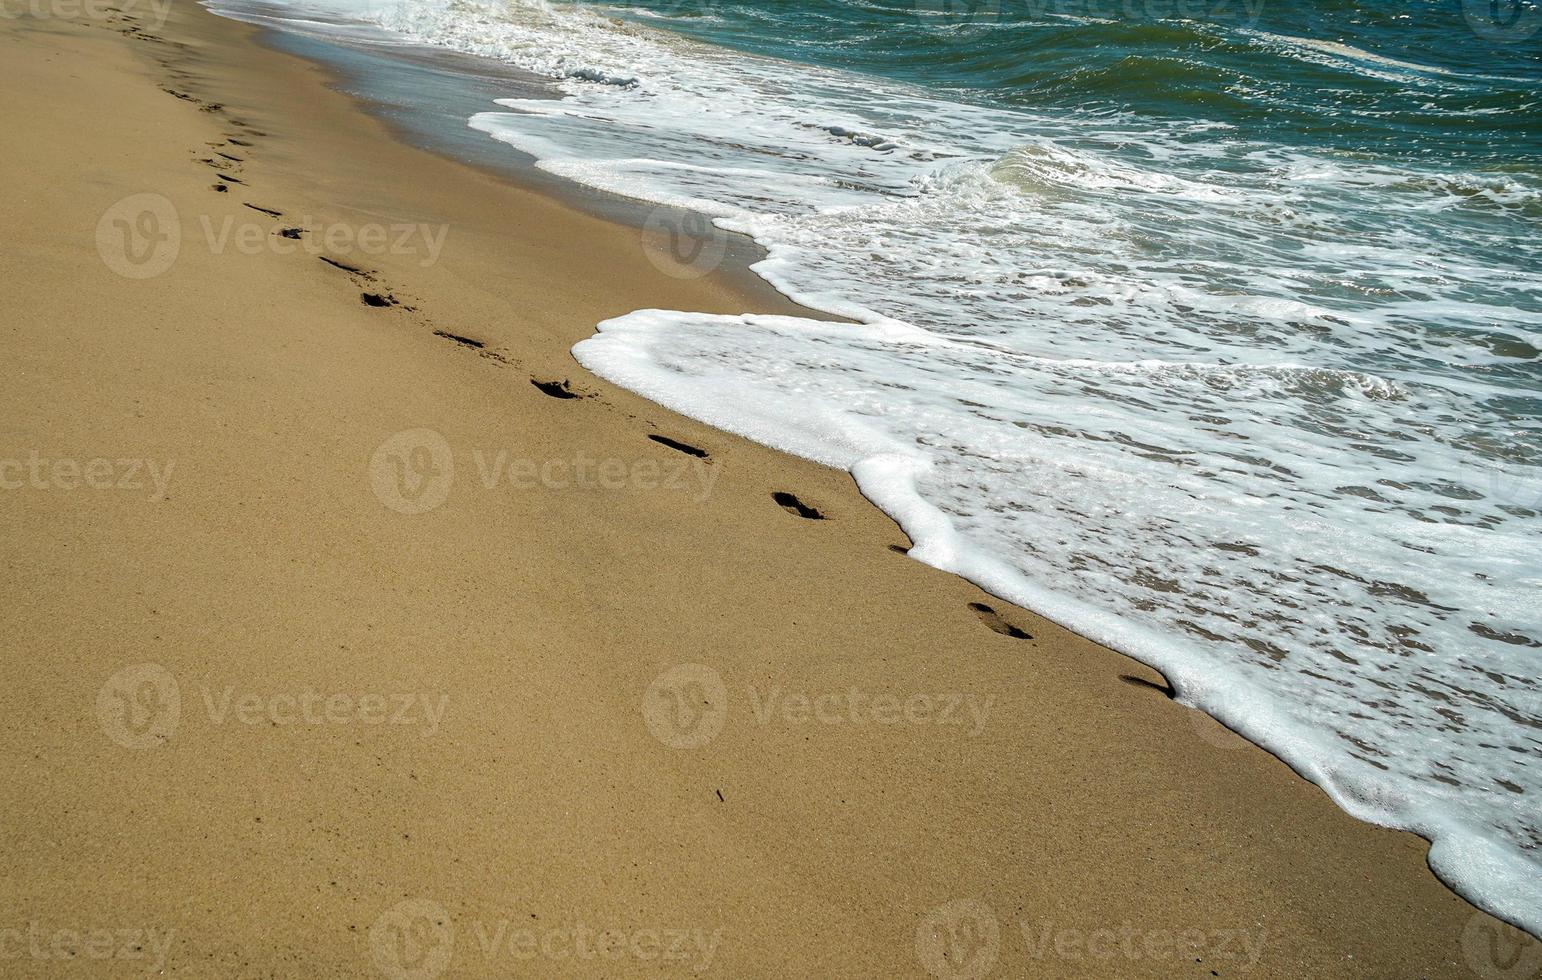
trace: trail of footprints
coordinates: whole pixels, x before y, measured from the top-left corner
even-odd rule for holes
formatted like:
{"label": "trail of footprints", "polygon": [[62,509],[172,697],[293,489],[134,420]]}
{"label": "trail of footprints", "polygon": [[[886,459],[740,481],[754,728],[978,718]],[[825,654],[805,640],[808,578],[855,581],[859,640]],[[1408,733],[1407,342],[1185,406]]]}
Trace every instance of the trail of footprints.
{"label": "trail of footprints", "polygon": [[[208,143],[211,155],[196,158],[215,173],[211,191],[228,195],[232,188],[250,189],[243,175],[248,152],[267,134],[230,115],[222,103],[203,100],[185,89],[198,79],[167,56],[156,57],[171,83],[162,85],[162,90],[177,99],[197,106],[200,111],[221,116],[235,132],[226,132],[222,140]],[[518,365],[517,361],[471,336],[435,327],[426,315],[397,297],[395,289],[380,281],[376,272],[321,254],[318,260],[344,275],[359,292],[360,302],[373,309],[409,312],[436,337],[502,365]],[[983,625],[999,635],[1017,640],[1033,640],[1032,636],[985,602],[970,602],[967,607]],[[110,6],[109,27],[133,39],[185,51],[186,45],[144,32],[135,22],[139,17]],[[788,514],[804,521],[819,522],[831,519],[826,513],[787,490],[771,492],[771,501]],[[532,386],[550,398],[575,402],[597,397],[592,393],[579,390],[567,379],[530,378]],[[707,450],[663,434],[649,433],[648,441],[710,464],[713,460]],[[289,240],[301,240],[307,229],[283,224],[283,211],[243,200],[243,206],[280,223],[273,233]],[[906,548],[890,545],[891,550],[905,554]]]}

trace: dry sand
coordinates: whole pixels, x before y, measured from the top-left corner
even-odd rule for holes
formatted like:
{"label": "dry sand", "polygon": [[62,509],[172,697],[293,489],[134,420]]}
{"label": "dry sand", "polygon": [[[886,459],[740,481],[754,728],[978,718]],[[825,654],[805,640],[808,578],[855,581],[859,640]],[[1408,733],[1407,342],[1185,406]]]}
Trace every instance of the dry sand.
{"label": "dry sand", "polygon": [[[0,19],[4,257],[0,527],[4,548],[0,779],[5,783],[0,971],[7,975],[526,975],[591,974],[1059,976],[1534,976],[1542,951],[1448,892],[1426,869],[1423,840],[1356,822],[1275,759],[1164,696],[1156,673],[896,553],[905,537],[839,474],[684,420],[583,373],[566,352],[601,319],[642,307],[778,311],[786,302],[730,273],[680,281],[658,274],[636,232],[399,142],[309,64],[261,47],[252,30],[180,3],[163,26],[139,10]],[[371,225],[427,225],[431,232],[376,255],[342,248]],[[311,251],[331,234],[329,255],[372,272],[368,281],[322,262]],[[156,225],[141,216],[145,193],[162,196],[176,214]],[[1027,640],[992,630],[970,603],[986,603]],[[787,491],[828,518],[809,521],[776,503]],[[646,438],[655,433],[708,451],[708,463]],[[581,398],[550,397],[532,381],[567,380]]]}

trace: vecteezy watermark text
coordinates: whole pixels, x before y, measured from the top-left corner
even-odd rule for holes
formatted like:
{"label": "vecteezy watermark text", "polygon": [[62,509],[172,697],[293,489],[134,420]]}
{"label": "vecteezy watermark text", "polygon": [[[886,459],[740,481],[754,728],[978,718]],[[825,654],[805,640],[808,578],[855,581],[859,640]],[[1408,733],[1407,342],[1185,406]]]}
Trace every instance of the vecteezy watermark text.
{"label": "vecteezy watermark text", "polygon": [[489,925],[481,921],[474,922],[472,929],[482,954],[489,959],[502,955],[525,961],[537,959],[592,961],[597,960],[618,961],[627,959],[684,966],[696,973],[708,969],[721,942],[721,930],[647,927],[596,927],[579,920],[571,924],[538,929],[501,919]]}
{"label": "vecteezy watermark text", "polygon": [[159,974],[166,963],[175,934],[174,929],[163,932],[153,927],[115,927],[93,926],[84,928],[51,926],[31,920],[25,927],[0,927],[0,962],[27,960],[38,962],[120,961],[137,973]]}
{"label": "vecteezy watermark text", "polygon": [[[565,456],[537,458],[517,455],[505,449],[475,449],[469,454],[481,488],[488,491],[528,492],[535,490],[594,492],[660,492],[681,494],[700,504],[711,495],[722,470],[706,459],[678,454],[629,458],[590,455],[581,449]],[[374,494],[386,508],[404,514],[421,514],[441,507],[448,499],[457,474],[455,454],[445,437],[430,429],[414,429],[397,433],[383,442],[372,455],[368,468],[368,481]]]}
{"label": "vecteezy watermark text", "polygon": [[265,220],[254,217],[198,215],[190,234],[172,201],[159,194],[145,193],[124,198],[105,211],[96,228],[97,252],[109,269],[122,277],[141,280],[156,277],[171,269],[191,240],[216,256],[224,253],[329,256],[344,258],[396,256],[416,259],[419,266],[427,268],[438,261],[448,234],[448,225],[402,222],[313,221],[309,216],[292,219],[275,213]]}
{"label": "vecteezy watermark text", "polygon": [[702,972],[710,968],[721,942],[721,929],[647,925],[596,925],[577,918],[539,927],[505,918],[473,920],[468,927],[457,929],[448,912],[437,902],[415,898],[394,905],[379,916],[369,930],[370,956],[381,973],[392,980],[435,980],[450,967],[458,940],[469,932],[484,960],[522,962],[540,960],[599,968],[605,962],[633,961],[659,964],[669,969]]}
{"label": "vecteezy watermark text", "polygon": [[226,216],[217,223],[208,215],[199,215],[198,223],[210,251],[217,255],[231,249],[240,254],[250,255],[265,251],[280,255],[303,253],[316,256],[327,254],[349,257],[354,255],[375,256],[391,255],[417,257],[419,266],[428,267],[437,262],[448,233],[448,226],[423,223],[352,223],[344,222],[316,223],[308,218],[301,218],[293,224],[294,237],[274,233],[272,226]]}
{"label": "vecteezy watermark text", "polygon": [[1254,25],[1262,14],[1265,0],[914,0],[916,14],[922,24],[965,40],[973,34],[960,28],[987,27],[1007,20],[1018,21],[1049,17],[1152,22],[1166,20],[1183,20]]}
{"label": "vecteezy watermark text", "polygon": [[[838,689],[803,689],[775,684],[764,686],[750,684],[744,687],[744,697],[756,726],[826,726],[933,727],[975,737],[983,731],[995,702],[995,696],[953,691],[917,692],[906,695],[870,692],[856,685]],[[695,748],[711,742],[724,728],[730,703],[728,687],[716,669],[700,664],[681,664],[660,673],[644,692],[641,709],[646,728],[660,741],[673,748]]]}
{"label": "vecteezy watermark text", "polygon": [[[359,725],[415,728],[424,739],[437,734],[445,718],[449,701],[448,693],[415,691],[320,691],[309,685],[290,690],[238,691],[234,685],[203,685],[198,694],[208,724],[218,726],[233,724],[277,728]],[[124,667],[107,679],[97,693],[97,717],[102,730],[112,742],[129,749],[153,748],[170,740],[182,724],[183,704],[181,685],[173,674],[160,664],[144,663]]]}
{"label": "vecteezy watermark text", "polygon": [[[1021,919],[1016,924],[1024,958],[1038,964],[1030,973],[1046,969],[1046,961],[1103,963],[1112,976],[1122,972],[1116,964],[1159,963],[1196,960],[1244,973],[1256,967],[1264,954],[1268,936],[1264,929],[1169,927],[1145,928],[1126,921],[1111,925],[1064,924],[1049,919]],[[973,899],[956,899],[926,913],[916,928],[915,947],[919,962],[929,975],[950,980],[975,980],[991,974],[999,959],[1013,958],[1012,937],[988,905]],[[1014,975],[1023,972],[1021,968],[1008,971]]]}
{"label": "vecteezy watermark text", "polygon": [[0,20],[28,18],[43,20],[51,19],[74,20],[81,19],[103,21],[117,15],[132,16],[141,13],[147,16],[152,26],[158,29],[166,23],[173,0],[0,0]]}
{"label": "vecteezy watermark text", "polygon": [[423,738],[432,737],[439,729],[448,706],[449,694],[432,695],[422,692],[368,693],[357,694],[346,692],[321,693],[309,687],[292,692],[283,691],[237,695],[233,687],[227,686],[219,689],[203,688],[201,694],[209,722],[218,725],[231,721],[247,725],[270,724],[276,726],[346,725],[350,724],[412,726],[419,728]]}
{"label": "vecteezy watermark text", "polygon": [[152,503],[165,500],[175,461],[136,457],[50,457],[32,449],[25,457],[0,458],[0,490],[79,490],[143,492]]}

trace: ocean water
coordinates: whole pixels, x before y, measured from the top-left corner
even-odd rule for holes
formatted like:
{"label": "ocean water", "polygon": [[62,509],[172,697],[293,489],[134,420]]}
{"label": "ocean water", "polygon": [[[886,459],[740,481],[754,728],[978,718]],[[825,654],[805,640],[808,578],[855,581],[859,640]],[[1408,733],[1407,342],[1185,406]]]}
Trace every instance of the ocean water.
{"label": "ocean water", "polygon": [[270,25],[373,45],[426,44],[501,60],[550,79],[562,99],[503,98],[467,123],[573,182],[704,215],[695,224],[659,213],[686,275],[709,263],[729,230],[753,236],[769,253],[756,272],[807,307],[856,322],[644,310],[606,322],[573,352],[586,368],[691,416],[850,472],[917,543],[912,553],[1163,670],[1181,698],[1276,753],[1357,816],[1429,837],[1433,870],[1472,901],[1542,936],[1542,10],[1529,0],[1203,0],[642,0],[623,6],[511,0],[214,0],[215,9]]}

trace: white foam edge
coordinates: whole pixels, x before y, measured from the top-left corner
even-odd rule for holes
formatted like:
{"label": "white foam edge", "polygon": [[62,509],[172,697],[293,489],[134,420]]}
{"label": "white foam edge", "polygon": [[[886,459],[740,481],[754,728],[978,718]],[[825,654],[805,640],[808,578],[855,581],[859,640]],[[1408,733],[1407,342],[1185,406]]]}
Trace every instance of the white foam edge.
{"label": "white foam edge", "polygon": [[[925,460],[892,447],[838,450],[829,431],[852,428],[850,417],[828,418],[824,430],[739,402],[737,414],[725,417],[716,401],[689,387],[670,384],[670,374],[655,367],[642,349],[628,349],[641,333],[694,322],[735,323],[750,329],[757,323],[795,330],[829,330],[830,322],[790,317],[712,316],[662,310],[642,310],[598,324],[598,333],[573,347],[574,358],[594,373],[673,410],[779,450],[851,472],[865,496],[900,525],[915,543],[910,556],[964,579],[1165,674],[1183,705],[1202,711],[1276,757],[1323,790],[1342,810],[1365,822],[1412,832],[1431,842],[1428,865],[1442,882],[1476,905],[1542,939],[1542,869],[1528,877],[1522,869],[1538,867],[1519,850],[1424,806],[1415,811],[1384,798],[1381,806],[1371,804],[1350,780],[1325,767],[1332,750],[1311,751],[1324,739],[1303,725],[1272,717],[1269,694],[1237,676],[1221,678],[1185,657],[1172,638],[1034,583],[1006,563],[966,544],[949,519],[915,490],[915,476]],[[843,329],[883,328],[891,340],[908,330],[907,340],[946,339],[893,320],[835,294],[796,289],[788,272],[798,251],[762,233],[755,215],[734,213],[710,202],[673,197],[622,179],[626,195],[654,203],[702,210],[723,230],[747,234],[768,252],[751,270],[797,304],[859,322]],[[538,167],[581,184],[616,192],[619,162],[567,160],[553,143],[516,132],[497,112],[474,115],[468,125],[536,156]],[[528,107],[519,100],[499,100],[505,108],[549,114],[565,112],[560,102]]]}
{"label": "white foam edge", "polygon": [[587,370],[669,409],[781,451],[850,472],[864,496],[897,523],[914,543],[909,555],[1159,671],[1167,678],[1179,703],[1205,713],[1274,756],[1321,789],[1343,810],[1361,821],[1414,833],[1429,841],[1428,866],[1442,882],[1476,906],[1542,939],[1542,873],[1528,876],[1525,869],[1538,867],[1524,853],[1430,806],[1391,797],[1324,763],[1334,752],[1323,748],[1323,736],[1271,709],[1269,693],[1237,675],[1223,676],[1185,653],[1172,637],[1033,582],[1007,563],[968,543],[946,514],[920,496],[916,481],[931,463],[847,415],[810,419],[808,402],[799,402],[802,418],[762,399],[716,399],[707,386],[677,383],[678,376],[652,361],[650,339],[695,324],[750,330],[768,328],[790,333],[842,332],[892,340],[942,339],[896,320],[856,325],[785,316],[717,315],[648,308],[599,323],[596,334],[572,347],[573,356]]}

